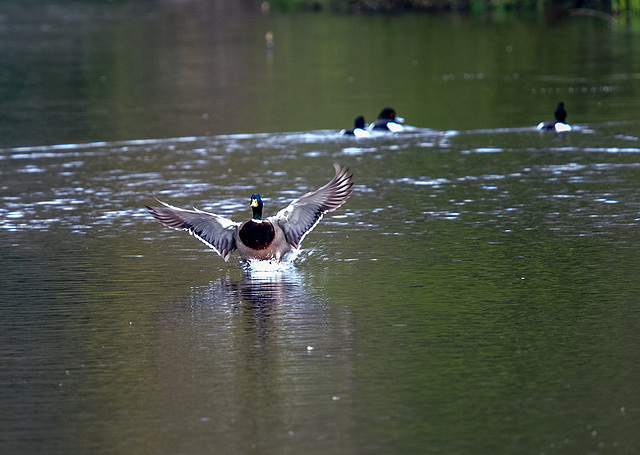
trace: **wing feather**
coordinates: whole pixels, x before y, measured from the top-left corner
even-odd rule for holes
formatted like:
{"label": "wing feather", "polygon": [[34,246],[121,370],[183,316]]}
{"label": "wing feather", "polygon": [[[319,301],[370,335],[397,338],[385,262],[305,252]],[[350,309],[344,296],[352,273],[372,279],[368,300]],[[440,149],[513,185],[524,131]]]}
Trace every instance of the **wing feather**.
{"label": "wing feather", "polygon": [[240,223],[234,222],[221,216],[196,209],[190,210],[182,209],[163,202],[156,198],[156,200],[164,207],[146,207],[158,222],[166,226],[178,230],[185,230],[214,250],[227,262],[231,254],[237,248],[235,237],[236,230]]}
{"label": "wing feather", "polygon": [[332,180],[321,188],[308,193],[293,201],[285,208],[269,219],[278,224],[283,231],[287,242],[295,248],[298,248],[304,238],[319,222],[325,213],[337,209],[348,199],[352,192],[353,182],[353,174],[349,174],[349,169],[334,164],[336,174]]}

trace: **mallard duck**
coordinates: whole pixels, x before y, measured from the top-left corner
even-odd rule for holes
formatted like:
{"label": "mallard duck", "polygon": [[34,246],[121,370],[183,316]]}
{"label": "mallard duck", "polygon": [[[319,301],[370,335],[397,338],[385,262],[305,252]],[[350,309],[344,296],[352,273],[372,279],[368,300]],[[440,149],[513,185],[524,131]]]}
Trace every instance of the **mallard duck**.
{"label": "mallard duck", "polygon": [[560,102],[557,107],[554,113],[555,121],[540,122],[537,126],[537,130],[544,131],[554,131],[558,133],[564,132],[571,131],[572,127],[568,124],[564,122],[566,122],[567,113],[563,102]]}
{"label": "mallard duck", "polygon": [[398,132],[403,130],[403,126],[399,124],[404,122],[404,118],[397,116],[397,115],[394,109],[388,107],[381,110],[379,114],[378,119],[369,125],[369,130],[384,130],[394,132]]}
{"label": "mallard duck", "polygon": [[354,128],[350,129],[344,129],[340,131],[340,135],[348,135],[358,137],[370,137],[370,132],[365,129],[365,120],[363,116],[357,116],[354,121]]}
{"label": "mallard duck", "polygon": [[263,203],[260,194],[253,194],[249,202],[254,216],[249,220],[242,223],[233,221],[221,216],[196,209],[188,210],[176,207],[156,199],[163,207],[146,207],[157,221],[170,228],[187,231],[217,252],[227,262],[232,252],[237,249],[242,260],[254,259],[279,261],[289,252],[299,247],[303,239],[318,223],[325,213],[339,208],[349,197],[352,192],[353,176],[348,169],[335,164],[335,176],[329,183],[292,201],[287,207],[279,211],[276,215],[262,219]]}

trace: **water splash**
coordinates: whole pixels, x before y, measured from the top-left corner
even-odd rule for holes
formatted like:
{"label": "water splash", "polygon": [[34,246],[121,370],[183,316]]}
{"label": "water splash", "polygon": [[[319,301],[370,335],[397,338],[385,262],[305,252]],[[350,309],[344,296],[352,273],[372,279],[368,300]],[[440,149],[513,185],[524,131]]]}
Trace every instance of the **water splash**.
{"label": "water splash", "polygon": [[279,261],[275,259],[268,260],[250,259],[242,264],[245,271],[253,276],[255,274],[277,274],[295,270],[294,260],[300,255],[300,249],[295,249],[285,255],[283,259]]}
{"label": "water splash", "polygon": [[[292,284],[297,286],[301,285],[301,276],[292,259],[282,261],[270,260],[260,260],[252,259],[243,263],[244,275],[245,279],[253,285],[265,285],[269,286],[273,285]],[[265,289],[262,288],[261,294]]]}

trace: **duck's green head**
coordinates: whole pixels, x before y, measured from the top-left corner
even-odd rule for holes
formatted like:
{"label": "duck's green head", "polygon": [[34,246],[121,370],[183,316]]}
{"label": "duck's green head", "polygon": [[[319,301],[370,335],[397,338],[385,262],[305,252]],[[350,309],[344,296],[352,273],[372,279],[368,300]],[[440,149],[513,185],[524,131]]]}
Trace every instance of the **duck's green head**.
{"label": "duck's green head", "polygon": [[250,205],[253,211],[253,219],[259,220],[262,219],[262,215],[263,203],[261,198],[259,194],[254,194],[251,196],[251,200]]}

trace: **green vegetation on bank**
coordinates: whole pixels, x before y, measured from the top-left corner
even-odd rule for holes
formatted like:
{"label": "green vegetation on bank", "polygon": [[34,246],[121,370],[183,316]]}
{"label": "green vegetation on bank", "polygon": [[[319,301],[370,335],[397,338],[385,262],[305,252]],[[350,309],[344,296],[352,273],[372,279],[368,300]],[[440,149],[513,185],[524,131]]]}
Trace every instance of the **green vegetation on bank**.
{"label": "green vegetation on bank", "polygon": [[361,13],[389,13],[410,11],[437,12],[455,11],[460,12],[488,11],[498,9],[530,11],[539,11],[550,7],[568,10],[575,9],[589,9],[606,13],[621,12],[629,9],[640,8],[640,0],[270,0],[270,5],[277,9],[292,10],[298,9],[311,10],[328,10]]}
{"label": "green vegetation on bank", "polygon": [[535,12],[546,16],[553,21],[567,16],[580,15],[591,16],[608,22],[613,25],[634,28],[632,24],[640,22],[640,0],[272,0],[262,2],[263,6],[283,11],[308,10],[363,14],[388,14],[408,12],[439,13],[452,12],[466,14]]}

